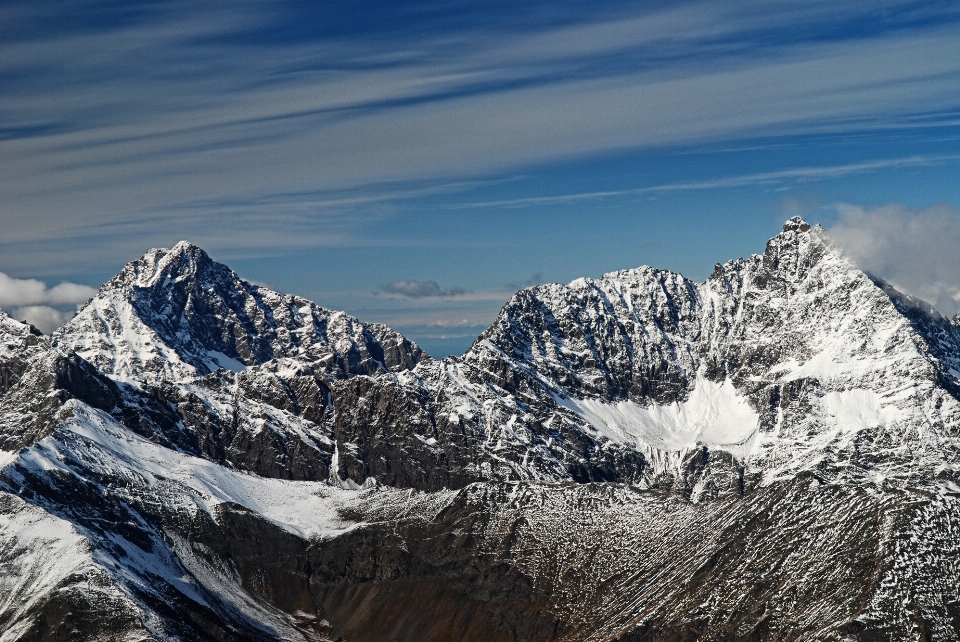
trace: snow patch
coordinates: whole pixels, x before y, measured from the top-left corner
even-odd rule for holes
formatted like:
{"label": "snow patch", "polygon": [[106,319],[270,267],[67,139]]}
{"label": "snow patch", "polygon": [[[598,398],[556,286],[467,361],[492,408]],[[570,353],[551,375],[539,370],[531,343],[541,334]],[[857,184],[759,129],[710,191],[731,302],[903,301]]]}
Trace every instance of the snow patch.
{"label": "snow patch", "polygon": [[18,454],[17,452],[0,450],[0,471],[10,463],[15,460]]}
{"label": "snow patch", "polygon": [[219,368],[235,372],[242,372],[247,369],[247,365],[219,351],[207,351],[207,365],[211,370],[215,370]]}
{"label": "snow patch", "polygon": [[769,372],[774,375],[781,373],[778,379],[784,382],[788,382],[806,378],[827,379],[843,376],[849,373],[851,365],[839,363],[827,352],[820,352],[801,364],[796,359],[790,359],[771,368]]}
{"label": "snow patch", "polygon": [[148,441],[122,427],[106,414],[72,400],[73,416],[58,429],[64,436],[77,435],[87,446],[83,448],[73,447],[54,436],[47,437],[21,454],[22,465],[46,470],[63,468],[66,457],[61,448],[70,451],[70,457],[81,457],[85,466],[112,478],[131,479],[143,478],[145,485],[144,492],[158,493],[163,502],[167,493],[175,493],[179,498],[171,496],[171,501],[182,501],[184,490],[191,501],[212,515],[216,506],[226,503],[238,504],[261,515],[300,537],[332,537],[351,530],[356,524],[341,519],[336,508],[344,491],[320,482],[306,482],[264,478],[252,474],[230,470],[213,462],[174,451]]}
{"label": "snow patch", "polygon": [[894,424],[900,419],[901,411],[896,407],[883,403],[882,398],[876,392],[869,390],[858,389],[827,393],[822,399],[822,405],[827,414],[835,419],[837,427],[844,432],[855,432],[861,430]]}
{"label": "snow patch", "polygon": [[611,403],[590,399],[555,398],[558,404],[575,412],[591,424],[599,433],[616,442],[638,446],[645,445],[665,451],[680,451],[702,444],[710,446],[730,446],[743,444],[758,430],[759,417],[728,379],[721,384],[699,378],[687,401],[666,405],[655,405],[644,407],[630,400]]}

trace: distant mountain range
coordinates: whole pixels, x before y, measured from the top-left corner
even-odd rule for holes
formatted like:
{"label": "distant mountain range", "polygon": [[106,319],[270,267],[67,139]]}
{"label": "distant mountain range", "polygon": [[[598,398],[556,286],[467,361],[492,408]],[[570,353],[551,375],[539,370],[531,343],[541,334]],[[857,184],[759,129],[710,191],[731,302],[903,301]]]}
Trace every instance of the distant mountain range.
{"label": "distant mountain range", "polygon": [[464,356],[435,360],[391,329],[248,283],[190,243],[151,252],[124,267],[72,320],[48,337],[0,313],[0,641],[13,640],[916,640],[960,640],[960,324],[855,267],[818,227],[794,217],[760,254],[719,265],[704,283],[648,267],[520,290]]}

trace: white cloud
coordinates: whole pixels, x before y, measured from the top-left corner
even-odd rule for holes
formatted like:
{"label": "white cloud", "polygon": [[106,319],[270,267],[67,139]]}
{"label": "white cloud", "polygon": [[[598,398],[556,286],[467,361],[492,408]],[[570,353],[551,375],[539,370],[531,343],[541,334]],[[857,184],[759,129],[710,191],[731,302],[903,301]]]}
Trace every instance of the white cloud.
{"label": "white cloud", "polygon": [[452,288],[448,290],[443,290],[436,281],[396,280],[382,286],[382,292],[387,294],[396,295],[409,298],[452,297],[467,294],[462,288]]}
{"label": "white cloud", "polygon": [[0,272],[0,308],[8,310],[13,318],[32,324],[45,334],[49,334],[68,321],[71,315],[69,308],[79,307],[98,292],[87,285],[65,281],[51,288],[45,283],[37,279],[17,279]]}
{"label": "white cloud", "polygon": [[70,318],[69,307],[78,307],[96,294],[97,290],[88,286],[69,282],[63,282],[51,288],[38,279],[17,279],[0,272],[0,307],[8,311],[12,317],[30,323],[46,334],[58,328]]}
{"label": "white cloud", "polygon": [[64,324],[70,318],[70,314],[61,311],[50,306],[40,305],[34,306],[24,306],[11,309],[11,316],[18,320],[25,321],[31,324],[45,334],[49,334]]}
{"label": "white cloud", "polygon": [[898,204],[890,204],[870,209],[848,204],[837,205],[839,220],[828,232],[861,268],[889,282],[897,289],[932,303],[943,315],[952,316],[960,310],[960,209],[944,204],[917,210]]}
{"label": "white cloud", "polygon": [[43,305],[74,305],[83,303],[90,298],[96,295],[97,290],[89,286],[67,282],[63,282],[51,289],[43,282],[36,279],[15,279],[0,271],[0,307],[9,308]]}

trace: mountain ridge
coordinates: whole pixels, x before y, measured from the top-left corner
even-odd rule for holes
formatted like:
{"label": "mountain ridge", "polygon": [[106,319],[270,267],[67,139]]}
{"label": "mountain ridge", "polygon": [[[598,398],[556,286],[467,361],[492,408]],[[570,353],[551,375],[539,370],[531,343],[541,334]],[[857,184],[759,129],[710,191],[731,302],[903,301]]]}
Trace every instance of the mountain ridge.
{"label": "mountain ridge", "polygon": [[118,275],[106,283],[94,298],[53,335],[53,345],[87,356],[98,368],[116,377],[132,380],[156,378],[156,369],[172,380],[205,375],[219,368],[239,370],[273,360],[296,359],[296,366],[335,377],[362,372],[412,367],[423,352],[414,344],[381,324],[364,324],[345,313],[327,310],[297,296],[283,295],[240,279],[230,268],[215,262],[197,246],[183,240],[170,250],[154,249],[125,267]]}
{"label": "mountain ridge", "polygon": [[[500,640],[955,639],[960,633],[960,548],[960,327],[854,266],[817,226],[792,218],[759,255],[726,262],[702,283],[649,266],[519,291],[464,356],[433,360],[395,331],[247,283],[190,243],[148,253],[125,267],[69,322],[48,339],[0,313],[0,487],[0,640],[79,638],[121,640]],[[46,550],[59,551],[56,565],[44,561]]]}
{"label": "mountain ridge", "polygon": [[[599,279],[579,279],[568,285],[544,285],[520,291],[505,305],[498,318],[463,357],[420,365],[408,377],[345,381],[345,392],[354,395],[337,417],[338,429],[361,438],[374,426],[389,452],[396,450],[397,426],[404,420],[435,432],[416,437],[455,443],[458,434],[474,435],[473,448],[495,445],[488,453],[492,474],[477,470],[475,478],[642,482],[652,486],[679,484],[688,494],[733,492],[760,481],[770,464],[795,472],[820,466],[824,449],[835,461],[827,475],[868,466],[864,451],[897,462],[885,472],[911,479],[909,456],[884,451],[868,442],[899,439],[895,422],[940,426],[945,442],[936,434],[915,444],[931,459],[927,472],[942,464],[955,472],[958,421],[957,329],[918,313],[909,319],[900,312],[891,296],[841,254],[820,229],[793,218],[762,254],[721,264],[701,285],[671,272],[645,268],[610,273]],[[700,468],[684,479],[684,470],[705,454],[696,446],[668,451],[638,442],[639,448],[629,448],[672,405],[684,405],[700,383],[729,383],[758,415],[754,442],[701,443],[741,461],[715,471]],[[350,418],[351,409],[401,403],[400,399],[435,399],[412,415]],[[346,469],[354,482],[369,474],[395,481],[394,456],[380,456],[380,467],[347,457]],[[804,455],[787,442],[803,434],[807,439],[821,433],[826,441]],[[860,415],[849,435],[830,436],[839,418]],[[518,469],[535,448],[547,469]],[[786,428],[795,436],[780,440],[784,412],[800,424]],[[408,452],[430,459],[430,452],[410,438]],[[887,379],[906,382],[902,391],[884,384]],[[939,333],[930,341],[922,333],[932,328]],[[578,410],[577,399],[587,400],[591,408]],[[936,451],[942,444],[950,451],[941,459]],[[467,428],[454,416],[473,418]],[[432,457],[435,462],[456,452]]]}

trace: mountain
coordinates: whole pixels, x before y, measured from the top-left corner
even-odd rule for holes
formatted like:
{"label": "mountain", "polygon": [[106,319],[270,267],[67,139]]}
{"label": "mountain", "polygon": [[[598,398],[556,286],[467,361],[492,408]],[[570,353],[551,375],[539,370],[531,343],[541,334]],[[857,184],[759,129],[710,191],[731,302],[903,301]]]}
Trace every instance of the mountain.
{"label": "mountain", "polygon": [[[421,364],[397,376],[357,377],[337,383],[337,432],[359,448],[340,458],[338,473],[359,482],[370,474],[387,484],[431,489],[486,479],[556,481],[612,481],[675,489],[691,498],[743,492],[760,484],[810,471],[825,480],[855,477],[901,485],[956,473],[960,460],[960,328],[932,310],[862,272],[819,229],[793,218],[762,254],[718,265],[708,280],[698,284],[677,274],[644,267],[562,285],[539,286],[518,292],[463,358]],[[431,484],[422,482],[424,471],[450,471]]]}
{"label": "mountain", "polygon": [[0,309],[0,394],[4,393],[16,384],[26,368],[26,364],[30,357],[46,347],[46,343],[39,331],[29,324],[18,322],[8,316],[4,311]]}
{"label": "mountain", "polygon": [[394,331],[247,282],[191,244],[153,251],[123,268],[71,321],[48,338],[0,314],[0,640],[820,640],[957,639],[960,635],[960,325],[851,264],[820,228],[792,218],[761,254],[719,265],[704,283],[647,267],[519,291],[464,356],[435,361]]}
{"label": "mountain", "polygon": [[125,267],[122,272],[102,287],[97,296],[54,335],[54,346],[76,353],[114,379],[135,382],[178,381],[204,375],[220,369],[240,371],[269,362],[275,370],[289,369],[300,374],[318,374],[335,380],[353,375],[408,369],[423,355],[419,348],[382,324],[365,324],[341,312],[331,312],[299,297],[283,295],[244,281],[228,268],[213,261],[202,249],[183,241],[170,250],[153,250]]}
{"label": "mountain", "polygon": [[183,241],[170,250],[154,250],[123,268],[72,320],[53,334],[52,347],[56,352],[84,362],[106,377],[109,396],[95,401],[79,396],[85,402],[109,413],[145,437],[180,450],[266,476],[300,479],[326,479],[335,448],[326,416],[332,413],[329,390],[333,382],[356,375],[407,370],[427,356],[414,344],[382,324],[365,324],[342,312],[323,309],[306,300],[252,285],[193,245]]}

